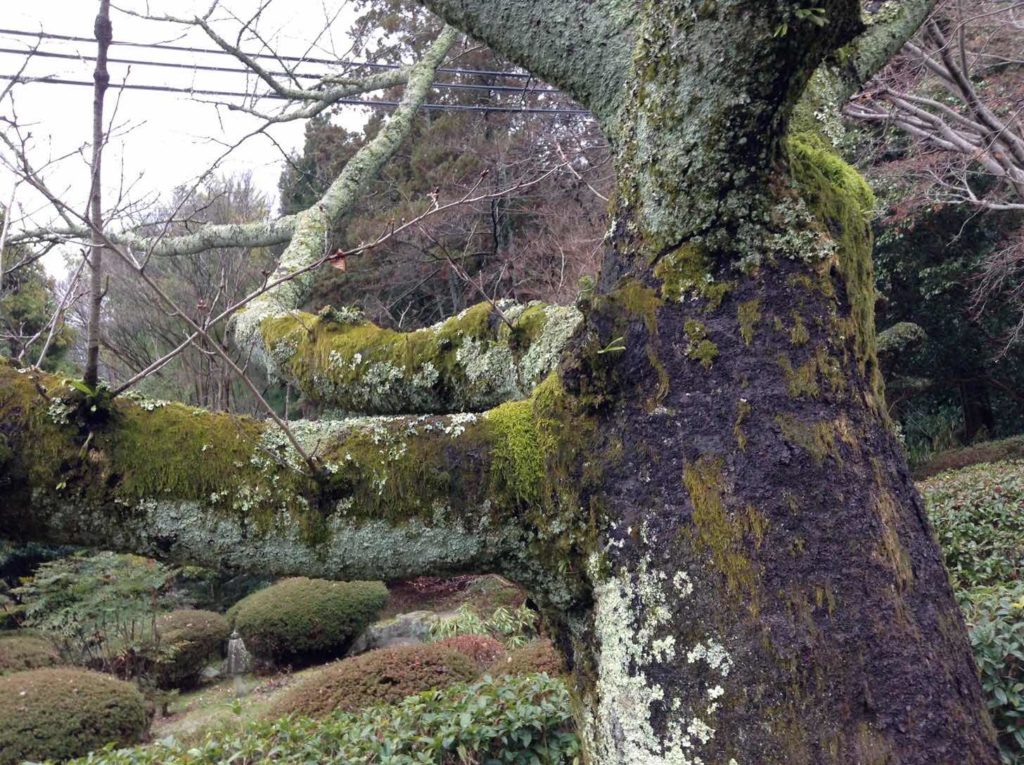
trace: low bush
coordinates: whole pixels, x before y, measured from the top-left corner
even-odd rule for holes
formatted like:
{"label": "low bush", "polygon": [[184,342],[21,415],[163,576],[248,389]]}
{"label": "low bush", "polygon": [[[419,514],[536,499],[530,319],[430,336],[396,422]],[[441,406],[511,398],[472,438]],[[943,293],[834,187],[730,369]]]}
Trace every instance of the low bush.
{"label": "low bush", "polygon": [[500,659],[504,658],[507,651],[501,642],[489,636],[477,635],[460,635],[439,641],[435,644],[454,649],[471,660],[482,673]]}
{"label": "low bush", "polygon": [[1024,584],[1019,583],[1005,588],[981,588],[961,597],[963,611],[969,627],[969,635],[990,714],[998,734],[1002,761],[1008,765],[1024,764]]}
{"label": "low bush", "polygon": [[323,720],[286,718],[282,720],[251,723],[238,733],[212,732],[203,743],[189,745],[162,744],[125,750],[100,752],[70,765],[216,765],[230,761],[233,765],[331,763],[386,763],[390,765],[413,765],[417,763],[503,763],[509,765],[569,765],[578,760],[579,742],[573,731],[568,692],[559,680],[536,676],[490,680],[417,694],[393,706],[380,706],[355,714],[337,713]]}
{"label": "low bush", "polygon": [[426,644],[381,649],[325,666],[284,693],[271,707],[269,715],[278,717],[293,713],[313,717],[323,717],[335,711],[355,712],[373,705],[395,703],[408,696],[424,691],[470,681],[478,675],[478,670],[470,659],[453,649],[435,644]]}
{"label": "low bush", "polygon": [[1003,585],[1022,578],[1024,571],[1024,461],[977,465],[937,476],[920,484],[954,587],[961,591],[981,586]]}
{"label": "low bush", "polygon": [[534,641],[509,653],[507,657],[497,660],[491,668],[491,672],[497,676],[504,675],[523,675],[535,673],[545,673],[552,676],[563,675],[566,671],[564,660],[551,642],[547,639]]}
{"label": "low bush", "polygon": [[143,697],[133,685],[90,670],[57,667],[24,671],[0,677],[0,765],[13,765],[24,760],[63,759],[80,756],[111,742],[123,745],[139,741],[148,726],[149,718]]}
{"label": "low bush", "polygon": [[244,640],[247,648],[258,659],[279,664],[288,662],[303,663],[341,656],[350,643],[377,617],[387,600],[387,588],[380,582],[337,582],[299,577],[284,580],[250,595],[237,603],[227,614]]}
{"label": "low bush", "polygon": [[23,631],[0,633],[0,675],[26,670],[55,666],[62,663],[60,655],[53,643],[46,637]]}
{"label": "low bush", "polygon": [[936,453],[932,455],[914,470],[915,479],[921,480],[946,471],[959,469],[973,465],[1007,460],[1024,458],[1024,437],[1018,436],[1005,439],[988,441],[972,445]]}
{"label": "low bush", "polygon": [[155,643],[147,652],[149,664],[147,673],[157,687],[165,689],[186,689],[194,686],[210,658],[219,653],[230,633],[228,622],[223,616],[214,612],[198,610],[180,610],[158,617],[155,622]]}

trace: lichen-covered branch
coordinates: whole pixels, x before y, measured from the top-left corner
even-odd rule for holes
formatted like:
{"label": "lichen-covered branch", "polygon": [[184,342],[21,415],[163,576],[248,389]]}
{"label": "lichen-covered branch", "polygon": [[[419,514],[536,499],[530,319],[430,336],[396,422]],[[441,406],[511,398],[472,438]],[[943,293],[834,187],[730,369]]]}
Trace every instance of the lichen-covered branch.
{"label": "lichen-covered branch", "polygon": [[[884,67],[916,33],[937,4],[937,0],[864,0],[862,15],[865,28],[859,35],[826,60],[814,74],[805,92],[800,108],[803,117],[816,119],[833,140],[837,139],[841,123],[840,112],[844,105],[861,87]],[[806,121],[799,128],[806,131],[809,127]]]}
{"label": "lichen-covered branch", "polygon": [[[296,215],[287,215],[271,221],[259,221],[236,224],[212,224],[204,225],[193,233],[173,236],[154,237],[129,231],[120,233],[105,233],[105,237],[115,244],[127,247],[137,253],[148,253],[160,257],[193,255],[217,248],[236,247],[254,248],[286,243],[291,239],[296,220]],[[91,234],[89,227],[50,228],[36,231],[26,231],[10,238],[12,242],[22,242],[64,240],[88,240]]]}
{"label": "lichen-covered branch", "polygon": [[366,414],[478,412],[511,400],[525,398],[555,368],[570,337],[582,319],[577,308],[539,304],[494,306],[483,302],[435,326],[407,333],[383,329],[361,319],[358,314],[326,309],[315,315],[296,311],[265,319],[261,327],[270,371],[296,386],[306,397],[330,408]]}
{"label": "lichen-covered branch", "polygon": [[[411,130],[414,115],[427,96],[436,71],[440,67],[457,36],[455,29],[446,28],[423,57],[412,69],[400,105],[377,135],[354,155],[317,203],[296,215],[291,239],[272,276],[272,280],[298,272],[326,256],[327,237],[330,226],[348,211],[360,199],[364,189],[398,148]],[[266,320],[300,308],[308,294],[313,281],[313,274],[305,272],[265,293],[251,302],[244,312],[237,316],[235,324],[235,340],[240,347],[252,350],[258,357],[262,357],[263,339],[260,330]]]}
{"label": "lichen-covered branch", "polygon": [[0,536],[5,538],[99,546],[210,566],[341,578],[382,578],[492,570],[513,573],[531,538],[528,500],[537,498],[543,473],[539,466],[541,440],[530,401],[512,404],[482,415],[405,418],[362,418],[331,423],[295,422],[294,432],[325,466],[324,474],[314,479],[298,471],[299,457],[276,428],[259,421],[160,401],[90,398],[64,379],[0,364]]}
{"label": "lichen-covered branch", "polygon": [[592,111],[606,127],[614,123],[623,104],[633,50],[634,25],[637,15],[636,0],[522,0],[515,2],[495,2],[491,0],[419,0],[422,4],[452,24],[482,40],[506,57],[547,81],[559,86]]}

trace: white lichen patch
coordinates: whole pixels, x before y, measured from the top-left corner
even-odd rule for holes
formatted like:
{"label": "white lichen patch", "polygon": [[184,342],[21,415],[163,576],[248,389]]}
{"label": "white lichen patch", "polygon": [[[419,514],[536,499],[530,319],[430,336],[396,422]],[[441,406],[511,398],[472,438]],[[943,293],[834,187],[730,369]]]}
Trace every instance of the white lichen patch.
{"label": "white lichen patch", "polygon": [[[676,639],[672,634],[673,606],[693,593],[693,584],[684,572],[676,572],[671,578],[656,569],[648,557],[634,570],[620,569],[619,574],[595,586],[595,631],[599,646],[595,712],[583,724],[583,733],[590,758],[596,762],[616,762],[625,765],[708,765],[700,750],[714,739],[713,717],[726,690],[717,684],[702,693],[692,693],[706,678],[709,670],[725,679],[732,663],[723,646],[710,638],[685,651],[686,664],[679,661]],[[706,664],[689,687],[677,694],[652,679],[659,665],[677,674],[681,667],[700,661]],[[656,711],[670,713],[666,731],[656,732],[653,721]]]}

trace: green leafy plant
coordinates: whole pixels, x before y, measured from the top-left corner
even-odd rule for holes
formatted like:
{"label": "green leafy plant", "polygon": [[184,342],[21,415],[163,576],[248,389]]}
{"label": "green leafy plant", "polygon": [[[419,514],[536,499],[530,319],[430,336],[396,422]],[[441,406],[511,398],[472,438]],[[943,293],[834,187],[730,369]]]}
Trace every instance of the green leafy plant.
{"label": "green leafy plant", "polygon": [[970,639],[990,714],[997,731],[1002,761],[1008,765],[1019,765],[1024,762],[1024,584],[1018,583],[1008,587],[979,589],[962,598],[962,605],[969,628]]}
{"label": "green leafy plant", "polygon": [[537,613],[524,604],[514,609],[498,607],[487,617],[482,617],[473,607],[463,604],[452,616],[436,621],[431,628],[431,636],[435,641],[460,635],[479,635],[490,636],[500,641],[508,648],[516,648],[524,645],[537,636]]}
{"label": "green leafy plant", "polygon": [[73,668],[58,667],[31,670],[0,677],[0,765],[13,765],[24,760],[64,759],[81,755],[112,742],[123,745],[138,741],[148,727],[149,717],[143,697],[133,685],[96,672]]}
{"label": "green leafy plant", "polygon": [[73,763],[77,765],[210,765],[229,762],[233,765],[255,765],[268,762],[300,765],[307,763],[386,763],[390,765],[476,765],[480,763],[515,765],[578,765],[581,747],[572,727],[569,695],[560,681],[541,675],[482,681],[414,695],[393,706],[378,706],[356,714],[337,713],[319,721],[293,717],[250,724],[238,732],[213,732],[201,743],[189,746],[166,743],[117,751],[112,746]]}
{"label": "green leafy plant", "polygon": [[826,9],[819,7],[813,8],[796,8],[787,14],[787,19],[778,25],[773,34],[774,37],[784,37],[789,33],[790,27],[793,23],[804,22],[809,23],[820,28],[826,26],[829,22]]}
{"label": "green leafy plant", "polygon": [[479,673],[473,661],[455,649],[436,644],[426,644],[380,649],[322,667],[316,674],[304,679],[283,694],[270,709],[271,717],[294,713],[314,717],[323,717],[335,711],[353,712],[380,703],[394,703],[413,694],[475,679]]}
{"label": "green leafy plant", "polygon": [[981,586],[1003,585],[1022,578],[1024,570],[1024,463],[1009,461],[993,464],[981,464],[936,476],[920,484],[954,587],[961,591]]}
{"label": "green leafy plant", "polygon": [[41,564],[33,576],[13,592],[24,604],[23,624],[45,633],[54,639],[61,652],[70,662],[112,672],[123,677],[133,677],[140,672],[140,651],[152,639],[154,621],[159,615],[180,605],[180,598],[173,588],[174,570],[152,560],[137,556],[108,553],[87,554],[81,553]]}
{"label": "green leafy plant", "polygon": [[260,660],[279,664],[287,662],[304,663],[341,656],[348,646],[377,616],[387,601],[387,589],[381,582],[338,582],[299,577],[284,580],[250,595],[237,603],[228,613],[229,619],[242,636],[249,651]]}

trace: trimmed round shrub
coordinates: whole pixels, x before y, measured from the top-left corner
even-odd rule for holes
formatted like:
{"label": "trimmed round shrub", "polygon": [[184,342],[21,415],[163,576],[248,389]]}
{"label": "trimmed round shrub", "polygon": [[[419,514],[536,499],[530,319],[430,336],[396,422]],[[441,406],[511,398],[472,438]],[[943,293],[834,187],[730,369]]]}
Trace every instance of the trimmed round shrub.
{"label": "trimmed round shrub", "polygon": [[279,698],[271,708],[269,716],[278,717],[290,714],[313,717],[323,717],[335,711],[354,712],[374,705],[395,703],[410,695],[473,680],[479,672],[471,660],[454,649],[436,644],[424,644],[381,649],[325,666],[316,674],[302,681]]}
{"label": "trimmed round shrub", "polygon": [[0,675],[32,669],[55,666],[64,663],[53,643],[45,637],[28,632],[15,631],[8,633],[0,633]]}
{"label": "trimmed round shrub", "polygon": [[0,765],[13,765],[24,760],[65,759],[85,754],[112,742],[123,745],[139,741],[148,727],[149,719],[144,698],[135,686],[106,675],[88,670],[58,667],[23,671],[0,678]]}
{"label": "trimmed round shrub", "polygon": [[491,667],[491,671],[495,676],[510,675],[524,675],[536,673],[545,673],[553,677],[567,673],[564,660],[550,640],[543,639],[533,641],[522,647],[510,652],[508,656],[495,662]]}
{"label": "trimmed round shrub", "polygon": [[244,598],[229,611],[229,615],[251,654],[261,660],[279,664],[288,662],[305,663],[341,656],[352,641],[377,617],[387,600],[387,589],[381,582],[337,582],[299,577],[284,580]]}
{"label": "trimmed round shrub", "polygon": [[479,635],[460,635],[437,641],[436,645],[443,646],[454,649],[471,660],[481,672],[487,669],[506,656],[506,649],[501,642],[489,636]]}
{"label": "trimmed round shrub", "polygon": [[157,638],[155,647],[148,652],[150,675],[159,688],[189,688],[195,685],[211,656],[219,653],[230,633],[230,628],[226,619],[218,613],[200,610],[180,610],[160,616],[154,621]]}

